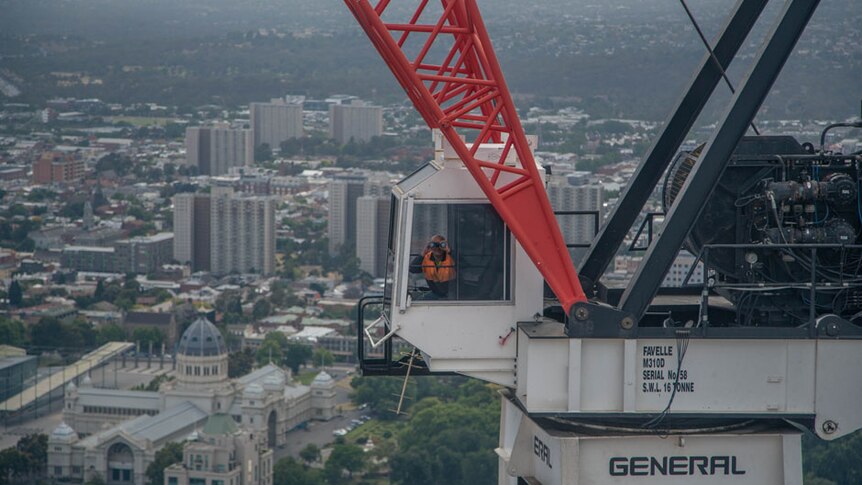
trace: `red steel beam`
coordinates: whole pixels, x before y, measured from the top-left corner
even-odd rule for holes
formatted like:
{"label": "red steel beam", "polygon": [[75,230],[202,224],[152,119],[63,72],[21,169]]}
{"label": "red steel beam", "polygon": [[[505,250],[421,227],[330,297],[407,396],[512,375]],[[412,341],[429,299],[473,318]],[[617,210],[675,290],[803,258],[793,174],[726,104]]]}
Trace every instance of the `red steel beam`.
{"label": "red steel beam", "polygon": [[[440,130],[539,270],[568,313],[575,303],[587,301],[545,192],[543,178],[534,159],[475,0],[438,0],[439,3],[421,0],[409,18],[388,19],[398,13],[390,13],[391,0],[380,0],[374,5],[368,0],[344,0],[429,127]],[[500,156],[483,159],[477,153],[479,143],[505,143]],[[517,156],[517,167],[506,166],[506,159],[513,148]],[[419,44],[418,50],[407,46],[411,39]]]}

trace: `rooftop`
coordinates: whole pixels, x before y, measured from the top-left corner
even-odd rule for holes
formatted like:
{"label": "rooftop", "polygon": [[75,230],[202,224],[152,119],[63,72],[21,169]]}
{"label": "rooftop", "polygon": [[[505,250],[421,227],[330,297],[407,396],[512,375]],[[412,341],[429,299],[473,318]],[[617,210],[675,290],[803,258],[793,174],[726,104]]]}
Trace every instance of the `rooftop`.
{"label": "rooftop", "polygon": [[[208,415],[188,400],[153,416],[143,415],[131,420],[122,423],[117,427],[135,438],[144,439],[158,443],[170,437],[185,427],[203,421]],[[91,447],[102,439],[107,438],[117,428],[113,428],[103,432],[93,435],[82,441],[82,446]]]}
{"label": "rooftop", "polygon": [[190,356],[212,356],[227,354],[227,349],[220,331],[210,321],[202,317],[193,322],[183,334],[178,345],[177,353]]}
{"label": "rooftop", "polygon": [[209,435],[227,435],[237,433],[238,428],[233,418],[226,414],[221,413],[212,415],[208,418],[203,430],[203,433]]}

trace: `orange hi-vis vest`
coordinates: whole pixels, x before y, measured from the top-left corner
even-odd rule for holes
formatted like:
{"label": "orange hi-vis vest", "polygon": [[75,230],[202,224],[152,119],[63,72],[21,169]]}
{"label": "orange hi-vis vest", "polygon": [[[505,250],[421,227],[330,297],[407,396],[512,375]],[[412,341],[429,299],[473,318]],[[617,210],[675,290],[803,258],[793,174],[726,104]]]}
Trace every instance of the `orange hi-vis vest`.
{"label": "orange hi-vis vest", "polygon": [[451,281],[456,277],[453,259],[449,253],[446,253],[442,262],[436,262],[432,257],[433,253],[429,251],[423,258],[422,269],[425,279],[429,281],[441,283]]}

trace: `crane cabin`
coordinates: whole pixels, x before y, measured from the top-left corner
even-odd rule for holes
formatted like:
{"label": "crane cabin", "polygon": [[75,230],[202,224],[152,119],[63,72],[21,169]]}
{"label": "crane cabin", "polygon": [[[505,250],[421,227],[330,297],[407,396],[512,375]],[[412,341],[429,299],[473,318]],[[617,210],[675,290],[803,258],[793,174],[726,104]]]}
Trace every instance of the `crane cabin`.
{"label": "crane cabin", "polygon": [[[368,356],[388,355],[389,371],[399,355],[392,356],[393,341],[404,341],[417,349],[410,362],[414,372],[461,373],[506,386],[514,386],[516,347],[513,322],[531,321],[541,316],[543,308],[543,278],[444,136],[436,129],[433,134],[435,151],[433,160],[395,185],[392,191],[386,284],[382,304],[362,309],[367,322],[360,326],[364,371],[372,373],[387,363],[387,359]],[[484,143],[477,150],[478,156],[498,159],[504,149],[505,143]],[[507,156],[507,163],[517,163],[517,154],[513,151]],[[535,147],[536,137],[527,137],[531,148]]]}

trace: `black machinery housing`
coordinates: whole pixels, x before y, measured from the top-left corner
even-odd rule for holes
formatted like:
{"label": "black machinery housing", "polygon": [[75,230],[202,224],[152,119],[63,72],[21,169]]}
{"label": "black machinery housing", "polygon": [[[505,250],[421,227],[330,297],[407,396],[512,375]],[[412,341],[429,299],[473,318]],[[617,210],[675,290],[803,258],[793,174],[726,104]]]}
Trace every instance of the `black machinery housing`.
{"label": "black machinery housing", "polygon": [[[709,324],[731,326],[802,326],[808,323],[812,315],[836,314],[852,322],[862,318],[862,247],[858,246],[862,229],[862,193],[860,183],[861,154],[839,154],[816,152],[811,144],[800,144],[791,136],[760,136],[743,138],[685,240],[684,247],[705,262],[707,283],[711,289],[733,303],[736,310],[732,318]],[[680,153],[669,170],[663,188],[663,202],[668,209],[680,191],[703,147]]]}

